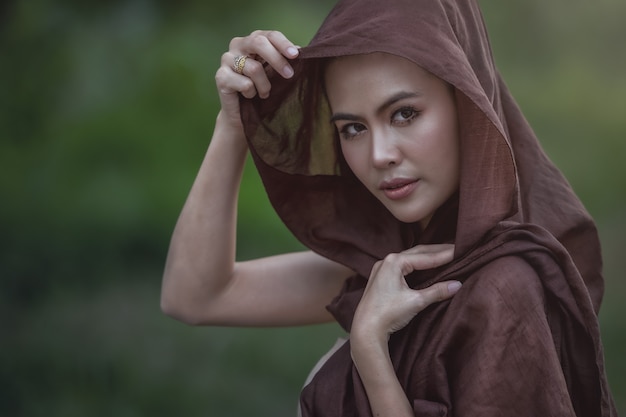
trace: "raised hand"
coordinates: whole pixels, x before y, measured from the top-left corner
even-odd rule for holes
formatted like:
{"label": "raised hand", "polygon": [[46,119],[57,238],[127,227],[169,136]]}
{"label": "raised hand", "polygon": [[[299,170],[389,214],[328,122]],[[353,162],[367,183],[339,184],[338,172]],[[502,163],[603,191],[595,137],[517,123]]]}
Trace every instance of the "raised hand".
{"label": "raised hand", "polygon": [[245,37],[236,37],[231,40],[228,51],[221,56],[221,64],[215,76],[224,118],[230,126],[237,129],[242,133],[239,109],[239,93],[248,99],[257,95],[262,98],[266,98],[270,95],[271,86],[265,69],[266,65],[271,67],[285,78],[293,77],[293,70],[288,61],[298,56],[299,51],[295,45],[280,32],[258,30]]}
{"label": "raised hand", "polygon": [[414,290],[409,287],[404,277],[415,270],[430,269],[444,264],[452,260],[454,246],[449,244],[439,245],[420,245],[399,253],[389,255],[382,260],[376,263],[372,270],[363,296],[356,311],[351,332],[367,334],[370,340],[386,340],[390,334],[406,326],[414,316],[431,304],[449,298],[457,292],[461,285],[456,281],[444,281],[421,290]]}

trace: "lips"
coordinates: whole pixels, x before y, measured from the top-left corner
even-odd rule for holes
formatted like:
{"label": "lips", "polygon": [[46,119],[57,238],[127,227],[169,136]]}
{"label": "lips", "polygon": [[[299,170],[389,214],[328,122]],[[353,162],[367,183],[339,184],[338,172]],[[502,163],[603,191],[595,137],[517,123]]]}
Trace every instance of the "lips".
{"label": "lips", "polygon": [[406,197],[410,195],[418,185],[419,180],[411,179],[394,179],[389,181],[384,181],[379,187],[386,197],[392,200],[398,200]]}

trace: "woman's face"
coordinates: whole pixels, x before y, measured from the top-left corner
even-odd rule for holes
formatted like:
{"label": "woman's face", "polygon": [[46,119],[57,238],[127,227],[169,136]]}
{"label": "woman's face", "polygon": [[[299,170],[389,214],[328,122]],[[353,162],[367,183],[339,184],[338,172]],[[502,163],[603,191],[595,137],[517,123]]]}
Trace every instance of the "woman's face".
{"label": "woman's face", "polygon": [[349,166],[356,176],[386,207],[399,220],[408,223],[419,222],[425,228],[435,211],[457,190],[459,182],[459,144],[456,108],[452,90],[449,85],[406,59],[382,53],[337,58],[330,63],[326,72],[326,89],[333,115],[331,119],[339,133],[342,152]]}

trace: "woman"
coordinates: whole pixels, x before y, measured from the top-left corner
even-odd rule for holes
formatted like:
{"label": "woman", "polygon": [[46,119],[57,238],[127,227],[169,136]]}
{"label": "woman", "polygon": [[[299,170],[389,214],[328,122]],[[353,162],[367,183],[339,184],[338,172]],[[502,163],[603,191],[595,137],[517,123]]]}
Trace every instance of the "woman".
{"label": "woman", "polygon": [[[317,371],[301,393],[301,411],[304,416],[418,415],[507,416],[545,415],[610,416],[617,415],[606,382],[597,317],[603,289],[598,238],[593,222],[555,166],[548,160],[497,73],[478,6],[473,1],[433,0],[348,0],[337,3],[308,47],[299,50],[280,33],[259,31],[233,40],[216,76],[222,107],[209,148],[174,232],[164,278],[162,306],[166,312],[188,323],[230,325],[294,325],[337,320],[350,334],[350,340],[339,347]],[[311,251],[236,263],[234,253],[237,191],[247,148],[251,152],[272,203],[284,222]]]}

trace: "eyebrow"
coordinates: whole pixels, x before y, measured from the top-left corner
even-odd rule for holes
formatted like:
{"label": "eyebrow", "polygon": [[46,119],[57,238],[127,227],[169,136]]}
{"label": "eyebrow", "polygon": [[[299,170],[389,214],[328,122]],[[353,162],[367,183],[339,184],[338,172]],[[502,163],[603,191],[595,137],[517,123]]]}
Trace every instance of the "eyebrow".
{"label": "eyebrow", "polygon": [[[383,112],[388,108],[397,102],[409,98],[414,98],[423,95],[419,92],[401,91],[390,96],[376,111],[379,114]],[[348,113],[334,113],[330,119],[330,123],[333,123],[339,120],[362,120],[363,118],[357,115],[352,114]]]}

